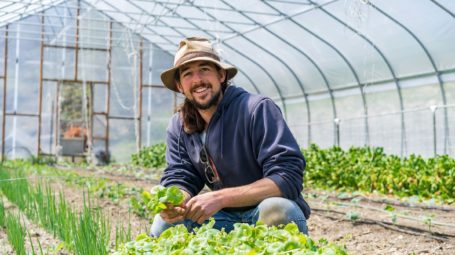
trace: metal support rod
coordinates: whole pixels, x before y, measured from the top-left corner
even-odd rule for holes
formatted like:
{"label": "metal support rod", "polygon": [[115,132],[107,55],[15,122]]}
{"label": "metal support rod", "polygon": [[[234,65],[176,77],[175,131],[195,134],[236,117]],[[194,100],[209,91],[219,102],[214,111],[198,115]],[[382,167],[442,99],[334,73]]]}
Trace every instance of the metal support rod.
{"label": "metal support rod", "polygon": [[39,80],[39,86],[38,107],[38,119],[37,150],[37,155],[40,156],[41,150],[41,133],[42,125],[41,120],[42,122],[42,104],[43,82],[43,70],[44,48],[44,16],[42,13],[41,18],[41,29],[42,35],[41,33],[40,52],[40,59]]}
{"label": "metal support rod", "polygon": [[15,112],[9,113],[8,112],[4,115],[8,116],[12,116],[27,117],[38,117],[38,114],[34,114],[24,113]]}
{"label": "metal support rod", "polygon": [[6,119],[6,110],[7,90],[7,70],[8,50],[8,25],[6,25],[5,30],[5,34],[4,55],[4,76],[3,83],[4,81],[3,92],[3,106],[2,125],[2,163],[5,159],[5,139]]}
{"label": "metal support rod", "polygon": [[110,120],[109,122],[110,106],[110,97],[111,87],[112,77],[111,79],[112,73],[112,39],[113,35],[112,31],[113,25],[112,19],[109,23],[109,38],[108,59],[108,72],[107,87],[106,112],[106,116],[105,143],[105,151],[108,155],[110,154],[109,149],[109,126]]}
{"label": "metal support rod", "polygon": [[138,121],[139,119],[139,117],[132,117],[116,116],[109,116],[109,119],[112,120],[131,120]]}
{"label": "metal support rod", "polygon": [[141,148],[142,134],[142,120],[141,122],[142,114],[142,104],[143,84],[143,38],[140,43],[139,56],[139,83],[138,104],[139,110],[137,118],[138,126],[138,131],[137,129],[138,134],[137,147],[137,152],[139,152]]}
{"label": "metal support rod", "polygon": [[146,84],[142,84],[142,87],[145,88],[156,88],[163,89],[166,88],[162,85],[154,85]]}
{"label": "metal support rod", "polygon": [[433,149],[434,157],[438,156],[437,155],[437,137],[436,120],[436,116],[437,106],[435,105],[433,106],[430,107],[430,108],[432,115],[433,133]]}
{"label": "metal support rod", "polygon": [[58,148],[57,148],[60,142],[59,136],[60,130],[60,113],[59,115],[60,109],[60,94],[59,96],[60,90],[61,82],[57,82],[56,86],[55,113],[55,134],[54,149],[56,156],[58,153]]}
{"label": "metal support rod", "polygon": [[[51,110],[50,127],[50,132],[48,133],[52,134],[50,135],[49,148],[49,153],[46,153],[47,154],[51,154],[52,156],[52,147],[54,140],[53,142],[53,138],[52,133],[53,135],[54,129],[54,105],[55,103],[53,99],[52,101],[51,106]],[[40,154],[43,155],[44,153]]]}
{"label": "metal support rod", "polygon": [[75,43],[75,67],[74,65],[75,73],[75,78],[73,79],[77,80],[78,78],[78,59],[79,35],[80,19],[79,21],[80,13],[80,1],[78,0],[77,14],[75,18],[76,18]]}
{"label": "metal support rod", "polygon": [[[78,80],[66,79],[50,78],[43,78],[43,81],[50,82],[56,82],[71,83],[75,83],[82,82]],[[107,84],[107,82],[105,81],[92,81],[92,80],[89,82],[96,84]]]}
{"label": "metal support rod", "polygon": [[334,142],[335,146],[340,146],[340,119],[336,118],[334,120]]}
{"label": "metal support rod", "polygon": [[93,83],[89,83],[90,85],[90,92],[89,90],[90,96],[90,107],[89,111],[90,111],[89,116],[90,120],[88,124],[87,131],[87,138],[88,148],[88,152],[91,153],[93,152],[93,130],[94,124],[93,126],[94,120],[94,96],[95,96],[94,92],[95,88],[95,84]]}
{"label": "metal support rod", "polygon": [[90,47],[68,46],[59,45],[43,44],[44,47],[49,48],[53,48],[70,49],[84,50],[91,51],[100,51],[105,52],[108,50],[106,49]]}

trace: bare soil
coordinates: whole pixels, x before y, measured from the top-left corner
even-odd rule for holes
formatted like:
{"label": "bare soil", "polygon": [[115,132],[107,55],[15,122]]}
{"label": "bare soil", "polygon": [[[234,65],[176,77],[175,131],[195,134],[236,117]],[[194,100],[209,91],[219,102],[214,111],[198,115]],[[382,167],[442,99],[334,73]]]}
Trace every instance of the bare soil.
{"label": "bare soil", "polygon": [[[387,205],[382,202],[375,202],[368,199],[379,200],[383,199],[372,196],[359,202],[354,203],[332,197],[322,200],[318,198],[309,198],[308,201],[313,210],[309,222],[310,236],[315,239],[324,238],[347,247],[349,254],[455,254],[455,206],[445,206],[437,209],[421,208],[418,203],[412,207],[406,206],[393,205],[394,211],[389,212],[382,209]],[[358,214],[358,220],[351,220],[347,215]],[[400,200],[392,198],[386,199],[399,205]],[[393,215],[396,215],[396,219],[393,223]]]}

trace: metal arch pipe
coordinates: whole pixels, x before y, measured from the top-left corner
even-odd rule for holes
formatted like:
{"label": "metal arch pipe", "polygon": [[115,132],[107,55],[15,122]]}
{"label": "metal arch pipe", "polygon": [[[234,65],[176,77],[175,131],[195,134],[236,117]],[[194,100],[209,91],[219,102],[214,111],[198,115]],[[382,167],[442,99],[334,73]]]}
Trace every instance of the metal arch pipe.
{"label": "metal arch pipe", "polygon": [[[304,95],[305,95],[305,91],[302,83],[293,70],[284,60],[275,54],[261,46],[260,45],[244,35],[245,34],[240,34],[240,36],[247,40],[249,42],[265,52],[273,57],[283,64],[291,73],[299,85],[300,88],[303,94]],[[219,22],[230,28],[234,33],[236,31],[228,25],[226,24],[222,21]]]}
{"label": "metal arch pipe", "polygon": [[[273,56],[279,61],[283,63],[291,72],[292,73],[299,84],[301,88],[303,93],[304,93],[302,84],[301,83],[296,75],[290,67],[281,59],[269,51],[260,46],[243,35],[241,33],[240,36],[251,42],[253,44],[260,48],[269,54]],[[285,102],[285,99],[282,94],[280,89],[276,82],[264,67],[263,67],[255,61],[253,62],[258,65],[272,80],[279,94],[279,96],[282,102],[283,102],[283,106],[285,114],[285,118],[287,119],[287,110]],[[237,32],[231,27],[222,21],[219,22],[224,25],[230,29],[235,33]],[[243,56],[245,56],[245,55],[233,47],[231,45],[230,48]],[[210,14],[208,14],[208,15],[216,20],[218,20],[217,18]],[[201,11],[200,7],[194,5],[194,7]],[[224,39],[225,44],[227,44],[225,40]],[[252,59],[248,57],[248,59],[250,59],[251,60]],[[196,25],[192,23],[193,25],[198,26]],[[187,20],[186,18],[183,19]]]}
{"label": "metal arch pipe", "polygon": [[[301,54],[307,58],[316,68],[319,72],[323,79],[327,87],[330,94],[331,101],[334,118],[336,118],[337,114],[334,100],[332,92],[328,81],[325,75],[320,68],[314,61],[311,57],[310,57],[304,52],[280,36],[269,29],[265,25],[263,28],[277,38],[288,45],[296,50]],[[294,75],[301,89],[303,96],[305,100],[305,104],[307,108],[307,119],[309,123],[311,123],[311,119],[310,106],[307,93],[306,93],[303,85],[298,78],[292,69],[283,61],[281,61]],[[259,24],[241,11],[237,9],[233,6],[223,0],[220,1],[225,4],[245,17],[259,26]],[[308,143],[312,142],[311,141],[311,134],[310,127],[308,124]],[[262,49],[267,52],[269,51],[255,43],[254,44]],[[269,52],[269,53],[279,60],[282,59]],[[283,102],[284,107],[286,107],[284,100]],[[246,38],[243,34],[242,37]],[[248,39],[250,42],[252,40]],[[335,137],[336,140],[336,136]]]}
{"label": "metal arch pipe", "polygon": [[[0,16],[0,20],[1,18],[10,14],[16,14],[16,15],[4,20],[0,23],[0,26],[2,26],[18,21],[29,16],[35,15],[57,5],[61,4],[64,0],[59,0],[59,1],[46,4],[39,3],[41,4],[28,3],[27,5],[31,6],[30,5],[38,6],[40,7],[36,7],[32,10],[31,10],[27,13],[23,13],[17,12],[24,8],[23,7],[23,6],[11,11],[6,11]],[[5,8],[7,7],[19,3],[10,1],[11,5],[4,6],[1,8]],[[2,25],[1,24],[2,22],[4,24]]]}
{"label": "metal arch pipe", "polygon": [[[330,98],[331,100],[333,116],[334,119],[339,118],[337,117],[337,113],[332,87],[331,89],[330,85],[326,76],[321,69],[312,58],[307,55],[306,53],[299,49],[294,45],[286,41],[281,37],[275,33],[266,28],[265,27],[266,30],[278,38],[286,42],[288,45],[296,50],[301,54],[307,58],[315,67],[318,71],[322,77],[329,93]],[[309,123],[311,123],[311,118],[310,107],[308,99],[308,93],[305,92],[303,96],[304,97],[306,106],[308,110],[307,113],[307,118]],[[337,135],[334,136],[335,142],[338,146],[339,144],[339,140]],[[308,139],[308,143],[311,143],[311,137],[309,136]],[[308,132],[310,136],[311,132]]]}
{"label": "metal arch pipe", "polygon": [[[161,35],[155,31],[148,27],[144,27],[149,31],[150,31],[154,34],[162,38],[170,43],[172,43],[174,42],[170,40],[166,37],[162,35]],[[108,5],[112,8],[118,11],[118,12],[122,12],[118,8],[108,2],[104,0],[102,0],[103,2],[104,3]],[[165,50],[157,44],[148,40],[146,41],[148,41],[155,46],[160,49],[164,51],[167,51]],[[134,18],[127,14],[124,14],[130,18],[130,20],[135,20]],[[111,16],[101,11],[99,12],[101,12],[108,17],[112,18]],[[88,5],[92,6],[94,6],[89,3],[87,3],[83,0],[82,1]]]}
{"label": "metal arch pipe", "polygon": [[[166,37],[165,37],[161,35],[155,31],[148,28],[147,28],[148,30],[161,37],[167,41],[171,43],[174,43]],[[166,52],[170,54],[171,57],[172,55],[172,54],[166,50],[163,49],[163,48],[152,42],[149,42],[153,45],[160,49],[164,52]],[[147,13],[147,11],[142,8],[143,7],[138,6],[133,3],[129,1],[128,2]],[[252,82],[252,84],[259,94],[259,92],[258,88],[254,82]],[[175,31],[181,34],[178,30],[170,26],[167,26],[171,28]],[[251,81],[251,78],[247,75],[243,74],[247,77],[247,79]],[[107,3],[109,5],[117,10],[118,10],[117,8]],[[166,23],[160,20],[160,22],[167,25]],[[131,20],[135,20],[133,18],[129,16]],[[163,6],[163,8],[168,8],[165,6]],[[258,65],[259,64],[255,63],[256,64]],[[275,83],[277,82],[275,81],[274,81]]]}
{"label": "metal arch pipe", "polygon": [[[237,70],[244,75],[252,85],[254,88],[256,92],[256,93],[260,94],[260,91],[256,85],[248,75],[240,69]],[[233,65],[231,62],[227,61],[229,63]]]}
{"label": "metal arch pipe", "polygon": [[[269,73],[258,63],[228,44],[226,43],[225,43],[228,47],[242,56],[249,60],[263,70],[269,77],[272,81],[275,87],[276,88],[280,98],[282,100],[285,114],[285,116],[287,116],[287,112],[286,107],[284,103],[285,100],[282,95],[281,91],[278,86],[277,83]],[[202,29],[197,25],[192,22],[188,19],[184,17],[180,17],[194,26],[199,28]],[[178,30],[171,26],[167,26],[169,27],[183,36],[185,35]],[[167,25],[165,21],[160,20],[162,23]],[[258,89],[258,87],[253,83],[252,83],[255,88]],[[169,8],[163,5],[159,3],[159,4],[163,6],[163,8]],[[251,82],[253,80],[246,75]],[[142,9],[143,10],[142,8],[137,6],[137,7]]]}
{"label": "metal arch pipe", "polygon": [[[411,35],[414,39],[419,45],[422,49],[430,62],[435,72],[438,82],[441,93],[443,104],[446,105],[447,101],[445,89],[442,81],[440,72],[437,67],[433,58],[426,47],[423,43],[410,29],[400,22],[391,16],[380,8],[368,1],[368,4],[392,21]],[[449,131],[448,124],[448,117],[447,108],[444,108],[444,126],[445,134],[444,153],[448,154],[447,153],[447,148],[451,145],[446,142],[450,141]]]}
{"label": "metal arch pipe", "polygon": [[[257,93],[261,93],[260,92],[257,86],[248,75],[240,70],[239,70],[251,83],[257,92]],[[161,20],[158,20],[162,23],[168,27],[171,28],[178,33],[183,36],[185,35],[180,32],[180,31],[172,26],[170,26],[165,22]],[[134,3],[128,0],[127,0],[128,2],[137,8],[145,12],[145,13],[149,13],[141,7]],[[201,28],[192,22],[188,20],[185,18],[181,17],[189,22],[194,26],[199,29],[203,29]],[[156,3],[159,4],[164,8],[168,9],[169,8],[165,6],[160,3]],[[171,55],[172,57],[172,54]]]}
{"label": "metal arch pipe", "polygon": [[1,158],[1,162],[4,162],[5,158],[5,149],[6,119],[6,111],[7,103],[6,105],[7,93],[7,74],[8,70],[7,66],[8,62],[8,31],[9,27],[10,26],[6,25],[5,30],[4,54],[4,58],[3,75],[4,75],[3,80],[3,87],[2,118],[2,129]]}
{"label": "metal arch pipe", "polygon": [[[238,72],[241,73],[249,80],[256,92],[256,93],[260,94],[260,91],[256,84],[252,81],[251,77],[247,75],[247,74],[240,69],[238,69]],[[166,51],[165,52],[169,54],[169,56],[173,57],[172,54]],[[234,64],[228,61],[225,61],[228,63],[232,65],[234,65]],[[257,64],[256,62],[255,64]]]}
{"label": "metal arch pipe", "polygon": [[347,28],[360,37],[373,47],[383,60],[388,68],[392,76],[397,89],[397,92],[399,97],[399,101],[401,113],[401,145],[400,152],[401,156],[403,156],[405,145],[405,127],[404,116],[403,109],[404,111],[403,99],[401,89],[399,82],[391,65],[389,61],[378,47],[369,39],[367,37],[338,18],[318,4],[313,2],[312,0],[309,0],[309,2],[316,6],[326,14]]}
{"label": "metal arch pipe", "polygon": [[454,12],[453,14],[450,10],[449,10],[446,8],[441,4],[435,0],[429,0],[432,2],[440,8],[446,12],[451,16],[454,18],[455,18]]}
{"label": "metal arch pipe", "polygon": [[366,100],[365,93],[363,89],[360,85],[361,83],[357,73],[352,65],[348,59],[333,45],[300,23],[294,20],[294,18],[282,12],[273,6],[266,2],[263,3],[276,11],[281,15],[288,18],[288,20],[307,32],[316,38],[335,51],[343,60],[351,71],[359,87],[361,94],[362,101],[364,109],[364,113],[365,119],[364,117],[365,133],[365,144],[369,146],[369,125],[367,115],[368,117],[368,106]]}

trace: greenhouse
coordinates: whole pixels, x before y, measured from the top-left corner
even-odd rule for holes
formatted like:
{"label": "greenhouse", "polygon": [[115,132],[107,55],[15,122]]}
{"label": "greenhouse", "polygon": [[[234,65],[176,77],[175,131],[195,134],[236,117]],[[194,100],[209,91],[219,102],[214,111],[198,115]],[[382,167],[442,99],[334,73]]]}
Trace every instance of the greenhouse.
{"label": "greenhouse", "polygon": [[[0,5],[0,97],[1,101],[0,234],[0,250],[6,254],[302,254],[306,252],[339,254],[455,254],[455,1],[451,0],[209,0],[1,0]],[[250,93],[268,97],[276,104],[305,159],[302,196],[313,210],[307,222],[310,236],[302,235],[293,227],[285,227],[287,233],[260,225],[215,234],[208,229],[215,224],[212,220],[192,234],[176,228],[169,232],[169,241],[164,241],[147,235],[158,207],[166,208],[170,200],[153,208],[151,204],[160,191],[150,188],[159,184],[171,156],[164,158],[172,117],[186,100],[186,94],[168,90],[159,75],[174,66],[180,40],[195,36],[208,38],[221,62],[234,66],[239,70],[230,83]],[[264,235],[264,240],[246,240],[234,235],[246,235],[245,231]],[[107,212],[91,214],[90,199]],[[273,240],[289,240],[284,244],[260,246]],[[76,234],[89,224],[97,227],[80,235]],[[53,207],[67,210],[46,212]],[[215,245],[210,239],[226,241]],[[180,156],[180,133],[177,146]]]}

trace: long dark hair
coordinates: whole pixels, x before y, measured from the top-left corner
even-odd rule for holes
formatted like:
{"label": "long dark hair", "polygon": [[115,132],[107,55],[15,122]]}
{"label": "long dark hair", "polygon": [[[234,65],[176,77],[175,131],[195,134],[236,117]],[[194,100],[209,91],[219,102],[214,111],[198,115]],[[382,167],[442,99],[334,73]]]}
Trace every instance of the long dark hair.
{"label": "long dark hair", "polygon": [[[177,111],[179,112],[181,117],[183,121],[183,125],[184,131],[188,134],[192,134],[196,132],[202,132],[204,129],[206,124],[204,120],[200,114],[195,106],[186,98],[185,98],[184,102],[179,106]],[[226,76],[224,82],[221,83],[221,88],[223,95],[229,83],[226,71]],[[175,75],[175,81],[179,81],[179,71],[177,71]],[[222,69],[218,65],[217,64],[215,66],[218,72]]]}

